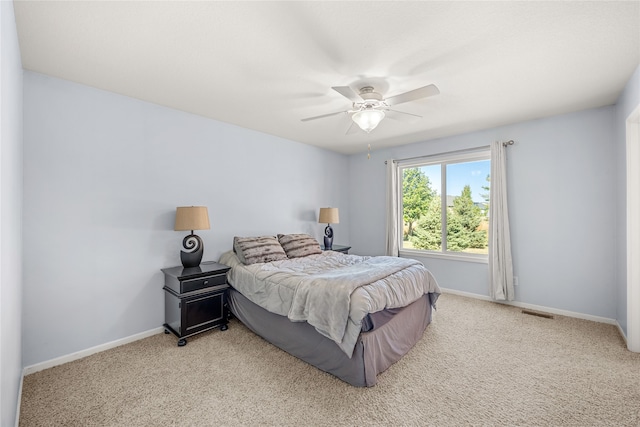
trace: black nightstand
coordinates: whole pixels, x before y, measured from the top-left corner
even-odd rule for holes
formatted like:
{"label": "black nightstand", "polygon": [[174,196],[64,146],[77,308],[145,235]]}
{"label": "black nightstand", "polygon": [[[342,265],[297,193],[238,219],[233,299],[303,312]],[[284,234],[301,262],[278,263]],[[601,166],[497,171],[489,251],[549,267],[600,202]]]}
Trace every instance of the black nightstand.
{"label": "black nightstand", "polygon": [[204,262],[198,267],[191,268],[175,267],[162,269],[165,277],[165,284],[163,288],[165,292],[165,333],[172,333],[179,338],[178,346],[183,346],[187,343],[186,338],[201,332],[217,327],[224,331],[228,329],[228,320],[226,300],[226,292],[229,287],[226,280],[226,274],[230,267],[214,262]]}
{"label": "black nightstand", "polygon": [[[347,254],[351,248],[350,246],[334,245],[332,245],[332,249],[330,250]],[[321,246],[322,251],[327,250],[324,246]]]}

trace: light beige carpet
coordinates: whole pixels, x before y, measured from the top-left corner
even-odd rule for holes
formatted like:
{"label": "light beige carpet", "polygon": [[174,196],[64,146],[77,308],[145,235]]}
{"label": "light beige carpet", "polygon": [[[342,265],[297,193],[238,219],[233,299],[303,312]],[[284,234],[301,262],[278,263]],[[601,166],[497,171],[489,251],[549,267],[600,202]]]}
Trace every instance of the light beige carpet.
{"label": "light beige carpet", "polygon": [[20,426],[232,426],[237,425],[354,426],[564,426],[640,426],[640,355],[628,351],[614,326],[556,316],[553,320],[522,314],[518,308],[446,294],[441,296],[435,318],[422,339],[403,359],[378,376],[378,384],[371,388],[356,388],[314,368],[267,343],[234,320],[227,332],[214,330],[189,339],[188,346],[177,348],[175,336],[161,334],[27,376],[24,380]]}

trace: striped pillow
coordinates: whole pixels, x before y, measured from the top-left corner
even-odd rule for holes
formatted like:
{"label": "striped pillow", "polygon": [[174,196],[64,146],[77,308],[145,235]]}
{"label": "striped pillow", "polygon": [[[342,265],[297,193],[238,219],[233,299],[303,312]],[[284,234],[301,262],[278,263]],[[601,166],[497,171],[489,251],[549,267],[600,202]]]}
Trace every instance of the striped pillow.
{"label": "striped pillow", "polygon": [[290,234],[286,235],[278,234],[278,239],[288,258],[304,257],[309,255],[322,253],[319,243],[314,238],[307,234]]}
{"label": "striped pillow", "polygon": [[264,263],[274,261],[287,259],[287,256],[277,239],[273,236],[247,237],[239,237],[235,236],[234,241],[233,248],[239,259],[243,264],[248,265],[258,263]]}

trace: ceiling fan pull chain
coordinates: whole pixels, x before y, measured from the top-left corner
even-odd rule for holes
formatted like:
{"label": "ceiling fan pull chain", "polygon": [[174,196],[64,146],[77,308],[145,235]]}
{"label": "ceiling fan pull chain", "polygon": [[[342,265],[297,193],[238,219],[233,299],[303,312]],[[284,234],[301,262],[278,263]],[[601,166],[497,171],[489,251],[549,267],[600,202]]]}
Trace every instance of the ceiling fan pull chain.
{"label": "ceiling fan pull chain", "polygon": [[370,154],[370,150],[371,150],[370,144],[368,144],[368,150],[367,159],[370,159],[371,158]]}

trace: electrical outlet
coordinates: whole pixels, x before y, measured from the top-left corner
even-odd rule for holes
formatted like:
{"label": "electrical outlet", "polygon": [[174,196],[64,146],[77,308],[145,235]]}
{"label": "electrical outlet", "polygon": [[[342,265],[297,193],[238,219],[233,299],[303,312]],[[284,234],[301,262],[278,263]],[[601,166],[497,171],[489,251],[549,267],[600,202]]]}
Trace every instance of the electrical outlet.
{"label": "electrical outlet", "polygon": [[515,286],[519,286],[519,280],[517,276],[514,276],[513,279],[513,285]]}

